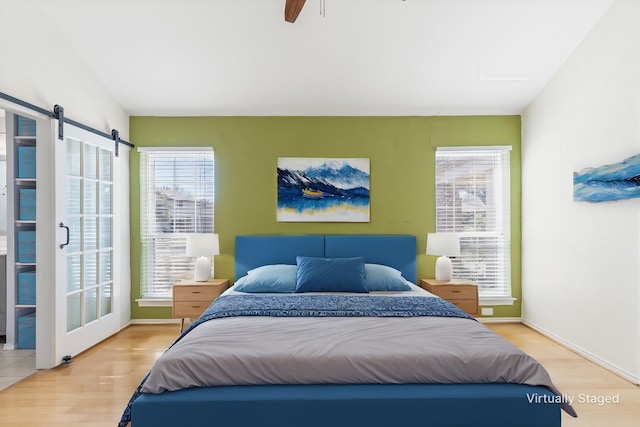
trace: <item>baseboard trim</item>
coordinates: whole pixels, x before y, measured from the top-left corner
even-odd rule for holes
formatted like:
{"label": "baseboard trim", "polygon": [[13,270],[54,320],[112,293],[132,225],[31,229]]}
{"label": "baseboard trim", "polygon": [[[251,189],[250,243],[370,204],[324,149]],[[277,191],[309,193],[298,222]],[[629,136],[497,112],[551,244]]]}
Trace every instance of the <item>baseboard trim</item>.
{"label": "baseboard trim", "polygon": [[477,320],[482,323],[521,323],[521,320],[522,321],[520,317],[478,317]]}
{"label": "baseboard trim", "polygon": [[584,349],[572,343],[561,338],[547,330],[533,323],[523,319],[522,324],[534,330],[562,346],[574,352],[588,360],[607,370],[636,385],[640,385],[640,378],[612,364]]}
{"label": "baseboard trim", "polygon": [[129,325],[142,325],[163,324],[179,324],[181,323],[181,319],[131,319],[129,323]]}

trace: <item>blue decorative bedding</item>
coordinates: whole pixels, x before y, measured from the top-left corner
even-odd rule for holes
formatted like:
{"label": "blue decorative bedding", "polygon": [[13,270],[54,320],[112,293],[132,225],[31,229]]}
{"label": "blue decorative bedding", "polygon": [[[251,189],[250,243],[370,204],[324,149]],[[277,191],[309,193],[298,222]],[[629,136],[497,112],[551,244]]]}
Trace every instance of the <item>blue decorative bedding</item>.
{"label": "blue decorative bedding", "polygon": [[[439,298],[409,296],[337,295],[252,295],[224,295],[220,297],[194,322],[184,332],[172,345],[172,347],[191,331],[199,325],[210,320],[221,318],[244,316],[293,317],[416,317],[427,316],[465,318],[476,320],[452,304]],[[147,375],[135,391],[126,408],[118,426],[124,427],[131,421],[131,410],[133,403],[141,394],[142,388],[149,375]]]}
{"label": "blue decorative bedding", "polygon": [[380,296],[338,295],[283,295],[279,296],[259,295],[229,295],[218,298],[193,325],[217,318],[240,316],[302,317],[410,317],[425,316],[473,318],[452,304],[440,298],[434,298],[410,296],[398,296],[390,297]]}

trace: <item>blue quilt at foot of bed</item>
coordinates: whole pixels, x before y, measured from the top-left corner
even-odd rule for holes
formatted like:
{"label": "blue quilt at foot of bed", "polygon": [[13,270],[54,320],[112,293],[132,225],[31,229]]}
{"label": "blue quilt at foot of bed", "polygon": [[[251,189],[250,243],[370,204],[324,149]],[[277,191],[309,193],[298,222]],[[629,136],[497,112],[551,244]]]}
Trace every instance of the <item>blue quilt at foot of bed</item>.
{"label": "blue quilt at foot of bed", "polygon": [[[281,295],[275,296],[246,294],[248,295],[224,295],[215,300],[206,311],[181,334],[171,347],[197,326],[212,319],[242,316],[300,317],[416,317],[427,316],[475,319],[449,302],[439,298],[408,296],[338,295]],[[131,411],[133,403],[141,394],[141,390],[148,376],[147,374],[136,390],[125,409],[118,427],[126,427],[131,420]]]}
{"label": "blue quilt at foot of bed", "polygon": [[220,297],[206,310],[196,323],[218,318],[242,316],[301,317],[412,317],[425,316],[473,318],[446,300],[435,298],[408,296],[392,296],[328,295],[284,295],[278,296],[250,294],[246,295],[228,295]]}

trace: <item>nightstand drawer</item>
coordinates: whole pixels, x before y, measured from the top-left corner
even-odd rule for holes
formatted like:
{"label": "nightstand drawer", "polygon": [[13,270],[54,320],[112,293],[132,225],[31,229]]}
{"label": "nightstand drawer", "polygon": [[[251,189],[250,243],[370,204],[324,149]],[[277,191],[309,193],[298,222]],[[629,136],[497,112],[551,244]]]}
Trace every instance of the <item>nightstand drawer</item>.
{"label": "nightstand drawer", "polygon": [[467,280],[461,279],[455,279],[450,282],[432,279],[420,279],[419,286],[437,296],[449,301],[462,310],[473,316],[478,316],[478,296],[477,285]]}
{"label": "nightstand drawer", "polygon": [[173,299],[172,314],[173,318],[182,318],[181,323],[180,332],[183,331],[185,318],[196,319],[209,307],[211,303],[225,291],[229,286],[229,279],[212,279],[205,282],[199,282],[184,280],[173,285]]}
{"label": "nightstand drawer", "polygon": [[477,314],[478,309],[476,300],[452,300],[454,299],[448,301],[450,302],[462,310],[469,314],[473,315]]}
{"label": "nightstand drawer", "polygon": [[173,308],[173,317],[180,318],[197,318],[207,309],[211,302],[201,302],[193,301],[181,302],[175,301]]}
{"label": "nightstand drawer", "polygon": [[476,286],[456,285],[446,285],[444,286],[438,286],[437,290],[431,291],[441,297],[448,300],[455,299],[476,299]]}
{"label": "nightstand drawer", "polygon": [[203,285],[196,285],[192,286],[178,286],[174,287],[174,299],[176,302],[183,301],[208,301],[209,303],[219,296],[221,289],[218,287]]}

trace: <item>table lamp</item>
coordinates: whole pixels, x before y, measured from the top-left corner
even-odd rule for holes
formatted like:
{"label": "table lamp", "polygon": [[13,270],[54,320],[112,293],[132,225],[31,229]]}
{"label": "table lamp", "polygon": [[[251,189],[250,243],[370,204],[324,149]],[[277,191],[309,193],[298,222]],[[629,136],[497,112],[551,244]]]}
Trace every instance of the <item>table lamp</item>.
{"label": "table lamp", "polygon": [[187,236],[186,249],[186,256],[198,257],[195,263],[194,276],[194,280],[198,282],[204,282],[214,277],[212,264],[208,257],[220,254],[219,253],[219,240],[217,234],[207,233],[201,234],[190,234]]}
{"label": "table lamp", "polygon": [[435,255],[440,257],[436,259],[435,272],[435,280],[452,281],[453,266],[449,256],[460,256],[460,243],[459,236],[455,233],[428,233],[427,240],[426,253],[429,255]]}

